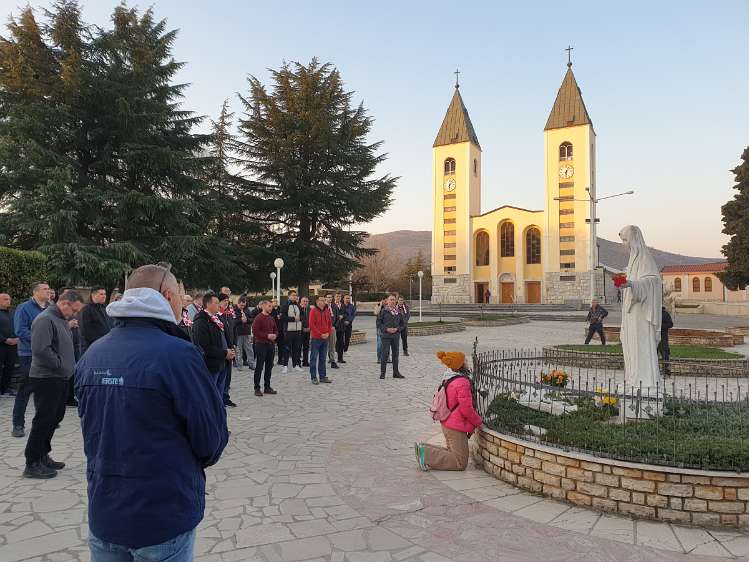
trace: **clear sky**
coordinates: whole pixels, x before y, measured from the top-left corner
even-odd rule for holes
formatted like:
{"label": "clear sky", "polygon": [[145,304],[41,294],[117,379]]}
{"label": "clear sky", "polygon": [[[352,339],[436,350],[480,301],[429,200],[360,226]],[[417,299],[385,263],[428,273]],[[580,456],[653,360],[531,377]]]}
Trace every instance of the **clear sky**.
{"label": "clear sky", "polygon": [[[392,208],[365,228],[373,233],[402,229],[431,229],[431,147],[452,94],[455,68],[461,69],[461,91],[483,149],[483,211],[505,204],[542,209],[543,200],[543,128],[565,70],[567,44],[573,45],[574,70],[597,134],[598,195],[634,189],[637,194],[599,204],[600,234],[612,240],[622,225],[640,224],[650,245],[692,255],[718,257],[723,242],[720,207],[733,193],[732,170],[749,141],[749,2],[742,0],[659,2],[635,0],[623,3],[593,1],[473,2],[381,0],[377,2],[307,1],[156,0],[129,4],[155,8],[156,15],[181,31],[175,46],[175,58],[188,63],[179,78],[190,83],[185,107],[215,117],[224,98],[229,97],[237,111],[236,92],[245,90],[248,73],[267,80],[267,67],[278,67],[283,60],[307,62],[313,55],[338,66],[347,85],[376,120],[372,140],[382,139],[389,158],[383,170],[401,177]],[[117,1],[90,0],[84,3],[84,17],[89,23],[105,24]],[[22,0],[0,0],[2,14],[17,13]]]}

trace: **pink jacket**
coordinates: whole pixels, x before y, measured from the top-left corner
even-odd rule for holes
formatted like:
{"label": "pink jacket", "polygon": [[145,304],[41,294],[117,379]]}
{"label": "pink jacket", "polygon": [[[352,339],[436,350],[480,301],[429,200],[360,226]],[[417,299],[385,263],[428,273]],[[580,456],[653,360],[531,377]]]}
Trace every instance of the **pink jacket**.
{"label": "pink jacket", "polygon": [[[447,388],[447,406],[455,409],[451,414],[442,424],[446,427],[457,431],[469,433],[482,424],[482,419],[474,408],[472,398],[470,381],[465,378],[457,378]],[[457,408],[454,406],[458,404]]]}

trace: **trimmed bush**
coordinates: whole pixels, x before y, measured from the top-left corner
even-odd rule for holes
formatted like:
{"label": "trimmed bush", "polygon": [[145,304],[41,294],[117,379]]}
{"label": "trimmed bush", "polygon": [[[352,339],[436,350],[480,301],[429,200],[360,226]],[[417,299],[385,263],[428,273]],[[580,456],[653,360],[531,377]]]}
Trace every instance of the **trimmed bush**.
{"label": "trimmed bush", "polygon": [[0,247],[0,292],[8,292],[14,300],[14,305],[29,297],[31,284],[35,281],[49,281],[47,277],[46,258],[42,253],[34,251],[22,251],[5,247]]}

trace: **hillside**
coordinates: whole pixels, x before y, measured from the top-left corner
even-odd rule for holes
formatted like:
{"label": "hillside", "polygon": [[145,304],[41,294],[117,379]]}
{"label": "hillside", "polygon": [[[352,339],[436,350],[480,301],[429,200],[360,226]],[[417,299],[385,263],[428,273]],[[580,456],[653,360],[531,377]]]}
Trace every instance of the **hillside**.
{"label": "hillside", "polygon": [[[420,249],[426,259],[431,260],[431,231],[400,230],[391,232],[371,235],[365,245],[369,247],[381,249],[388,248],[390,255],[394,256],[398,261],[403,262],[412,257],[416,256]],[[627,262],[628,256],[622,244],[601,238],[599,238],[599,257],[601,263],[616,269],[625,269]],[[651,248],[659,268],[668,265],[677,265],[689,263],[703,263],[717,261],[721,261],[722,258],[708,258],[687,256]]]}

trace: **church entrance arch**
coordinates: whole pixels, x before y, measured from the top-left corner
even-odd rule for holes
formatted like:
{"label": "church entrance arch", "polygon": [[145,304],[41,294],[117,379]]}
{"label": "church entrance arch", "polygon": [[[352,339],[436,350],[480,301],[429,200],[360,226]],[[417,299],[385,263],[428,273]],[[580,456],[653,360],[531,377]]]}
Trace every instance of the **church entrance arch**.
{"label": "church entrance arch", "polygon": [[499,276],[500,296],[502,304],[510,304],[514,303],[515,285],[515,279],[513,275],[508,273],[504,273]]}

